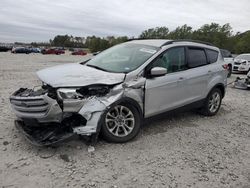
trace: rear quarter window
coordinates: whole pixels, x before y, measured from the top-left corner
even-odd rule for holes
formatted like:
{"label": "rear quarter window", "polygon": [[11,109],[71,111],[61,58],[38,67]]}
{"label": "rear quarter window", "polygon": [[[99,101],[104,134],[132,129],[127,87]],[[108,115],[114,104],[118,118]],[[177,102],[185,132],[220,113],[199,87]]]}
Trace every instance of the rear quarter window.
{"label": "rear quarter window", "polygon": [[205,50],[201,48],[188,48],[188,66],[189,68],[193,68],[205,65],[207,64],[207,60]]}
{"label": "rear quarter window", "polygon": [[207,56],[209,64],[210,63],[215,63],[216,62],[218,58],[218,54],[220,54],[218,52],[214,50],[206,49]]}

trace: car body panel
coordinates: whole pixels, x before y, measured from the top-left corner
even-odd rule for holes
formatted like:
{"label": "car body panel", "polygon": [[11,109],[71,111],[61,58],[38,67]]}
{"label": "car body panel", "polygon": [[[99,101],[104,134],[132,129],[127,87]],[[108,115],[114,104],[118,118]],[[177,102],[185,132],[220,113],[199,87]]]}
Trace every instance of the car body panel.
{"label": "car body panel", "polygon": [[79,63],[72,63],[74,64],[70,64],[60,65],[42,70],[37,72],[38,77],[44,82],[49,85],[55,87],[79,87],[94,84],[104,84],[111,85],[123,82],[125,75],[124,73],[111,73],[99,70],[96,69]]}
{"label": "car body panel", "polygon": [[164,76],[152,78],[148,78],[146,81],[145,90],[145,117],[149,117],[163,112],[174,108],[174,107],[182,105],[184,100],[186,100],[185,93],[185,92],[187,88],[185,84],[184,85],[185,80],[181,79],[182,75],[182,71],[180,72],[167,74]]}

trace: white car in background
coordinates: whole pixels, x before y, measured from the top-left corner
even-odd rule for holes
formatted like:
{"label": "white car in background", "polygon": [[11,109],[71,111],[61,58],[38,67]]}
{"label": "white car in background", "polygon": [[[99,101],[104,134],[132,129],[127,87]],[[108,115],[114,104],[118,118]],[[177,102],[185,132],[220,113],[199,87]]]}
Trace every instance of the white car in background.
{"label": "white car in background", "polygon": [[247,54],[241,54],[236,57],[235,56],[233,68],[233,72],[249,72],[250,70],[250,53],[245,53]]}

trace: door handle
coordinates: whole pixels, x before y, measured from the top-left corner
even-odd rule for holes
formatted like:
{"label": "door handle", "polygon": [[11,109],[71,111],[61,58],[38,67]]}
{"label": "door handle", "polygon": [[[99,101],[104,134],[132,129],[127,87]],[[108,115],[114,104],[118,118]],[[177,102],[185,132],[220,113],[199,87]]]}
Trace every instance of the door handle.
{"label": "door handle", "polygon": [[176,82],[182,82],[184,79],[184,77],[179,77],[178,81]]}

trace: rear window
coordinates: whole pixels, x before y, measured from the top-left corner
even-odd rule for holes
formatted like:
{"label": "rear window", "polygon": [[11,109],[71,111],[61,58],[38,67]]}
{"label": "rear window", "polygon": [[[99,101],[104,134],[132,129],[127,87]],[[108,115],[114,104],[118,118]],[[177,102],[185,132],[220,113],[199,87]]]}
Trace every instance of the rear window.
{"label": "rear window", "polygon": [[188,66],[191,68],[193,68],[201,66],[208,64],[207,63],[206,55],[204,49],[196,48],[189,48],[188,51]]}
{"label": "rear window", "polygon": [[206,49],[208,59],[209,63],[215,63],[217,61],[218,57],[218,52],[214,50],[212,50]]}

